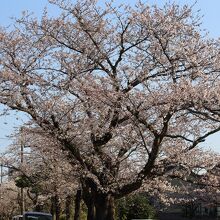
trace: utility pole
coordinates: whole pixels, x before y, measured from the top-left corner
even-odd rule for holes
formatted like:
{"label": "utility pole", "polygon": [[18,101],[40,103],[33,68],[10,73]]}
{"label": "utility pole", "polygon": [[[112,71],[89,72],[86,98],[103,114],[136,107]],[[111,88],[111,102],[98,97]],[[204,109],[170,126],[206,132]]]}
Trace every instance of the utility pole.
{"label": "utility pole", "polygon": [[[23,128],[21,128],[21,143],[19,144],[21,144],[20,148],[21,146],[20,151],[20,157],[21,167],[23,167],[24,159],[24,147],[23,132]],[[25,208],[24,199],[24,189],[22,185],[21,190],[21,215],[25,214],[24,213]]]}
{"label": "utility pole", "polygon": [[[0,179],[1,177],[0,184],[0,202],[2,202],[2,188],[3,174],[3,165],[1,161],[1,174],[0,175],[1,175]],[[0,219],[2,219],[2,215],[0,215]]]}
{"label": "utility pole", "polygon": [[0,184],[1,182],[0,187],[2,185],[3,181],[3,164],[1,162],[1,178],[0,182],[1,180]]}

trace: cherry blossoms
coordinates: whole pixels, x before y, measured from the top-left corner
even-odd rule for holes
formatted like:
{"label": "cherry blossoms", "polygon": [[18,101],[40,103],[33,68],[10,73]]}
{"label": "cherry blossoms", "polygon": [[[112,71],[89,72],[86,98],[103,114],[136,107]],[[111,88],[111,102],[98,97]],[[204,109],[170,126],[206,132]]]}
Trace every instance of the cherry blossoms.
{"label": "cherry blossoms", "polygon": [[[30,128],[39,129],[56,143],[56,151],[63,153],[73,167],[77,166],[80,171],[80,183],[83,191],[87,196],[84,200],[88,207],[90,220],[114,220],[114,200],[121,198],[147,184],[150,190],[155,186],[150,183],[161,176],[177,176],[183,178],[197,168],[209,169],[215,165],[220,156],[202,155],[198,145],[212,134],[220,131],[220,81],[219,77],[220,67],[220,46],[218,40],[209,39],[201,30],[199,17],[189,5],[181,7],[175,4],[165,4],[162,8],[140,3],[134,8],[126,6],[117,7],[112,3],[107,3],[102,7],[94,0],[85,0],[74,3],[63,0],[49,0],[63,11],[57,18],[51,18],[46,11],[40,21],[28,15],[17,20],[14,30],[0,29],[0,103],[10,109],[24,112],[31,118]],[[47,150],[54,148],[46,143]]]}

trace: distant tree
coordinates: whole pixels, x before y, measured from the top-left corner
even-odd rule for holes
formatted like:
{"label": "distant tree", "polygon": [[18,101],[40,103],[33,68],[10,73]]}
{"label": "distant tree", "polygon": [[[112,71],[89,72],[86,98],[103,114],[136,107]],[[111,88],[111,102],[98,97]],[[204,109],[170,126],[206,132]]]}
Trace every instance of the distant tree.
{"label": "distant tree", "polygon": [[[57,220],[59,219],[65,203],[66,198],[74,195],[78,187],[79,177],[79,170],[76,172],[66,159],[64,154],[60,154],[60,152],[52,150],[57,147],[55,143],[36,129],[27,129],[23,127],[23,130],[14,136],[15,141],[7,150],[2,158],[7,167],[9,167],[12,171],[10,175],[11,182],[13,179],[17,188],[24,188],[25,190],[26,198],[32,201],[32,204],[26,202],[26,209],[29,210],[41,211],[45,210],[50,211],[50,205],[53,213]],[[21,139],[24,146],[23,157],[23,161],[21,164]],[[73,203],[73,199],[69,202]],[[50,146],[48,150],[48,146]]]}
{"label": "distant tree", "polygon": [[17,215],[19,212],[19,203],[18,196],[19,192],[13,181],[9,181],[11,182],[3,183],[1,184],[0,193],[0,219],[3,220],[11,220],[12,218],[12,216]]}
{"label": "distant tree", "polygon": [[[51,18],[45,13],[40,21],[26,14],[15,24],[14,30],[0,29],[0,103],[13,110],[24,112],[31,117],[34,126],[43,130],[57,145],[57,152],[61,155],[65,152],[71,165],[80,167],[80,178],[85,201],[88,207],[88,219],[105,220],[114,220],[114,201],[138,189],[145,183],[149,190],[154,190],[157,177],[169,174],[177,166],[187,167],[190,156],[198,144],[202,142],[210,135],[220,130],[220,90],[219,81],[220,64],[219,41],[210,39],[202,33],[198,15],[187,5],[181,7],[175,4],[166,4],[161,8],[144,4],[140,2],[133,8],[126,6],[119,7],[107,2],[102,8],[95,0],[84,0],[73,3],[63,0],[49,0],[63,11],[57,18]],[[182,177],[188,172],[181,172]],[[205,162],[204,166],[210,165]]]}

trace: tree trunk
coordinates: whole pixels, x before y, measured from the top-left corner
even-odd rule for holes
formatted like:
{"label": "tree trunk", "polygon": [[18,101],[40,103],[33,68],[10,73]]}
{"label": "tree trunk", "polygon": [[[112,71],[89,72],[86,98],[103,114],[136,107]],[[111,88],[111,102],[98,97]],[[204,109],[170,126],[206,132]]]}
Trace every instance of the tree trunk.
{"label": "tree trunk", "polygon": [[65,208],[66,216],[66,220],[71,220],[71,213],[73,202],[73,196],[72,195],[68,195],[66,198],[66,210]]}
{"label": "tree trunk", "polygon": [[91,203],[87,204],[86,203],[88,211],[87,212],[87,220],[95,220],[95,208],[94,203],[91,199]]}
{"label": "tree trunk", "polygon": [[87,220],[95,220],[95,211],[94,200],[92,195],[91,190],[88,186],[87,188],[83,183],[82,186],[82,198],[84,202],[87,207]]}
{"label": "tree trunk", "polygon": [[97,192],[97,187],[94,185],[85,184],[85,182],[82,182],[82,197],[87,207],[88,212],[87,215],[87,220],[114,220],[115,214],[115,198],[109,193],[105,193]]}
{"label": "tree trunk", "polygon": [[60,203],[58,195],[56,195],[55,198],[55,204],[56,216],[56,220],[60,220],[60,214],[61,210]]}
{"label": "tree trunk", "polygon": [[115,213],[114,198],[111,194],[106,195],[101,195],[96,197],[95,206],[96,211],[95,216],[96,214],[95,220],[114,220]]}
{"label": "tree trunk", "polygon": [[80,189],[78,190],[77,191],[75,199],[75,209],[74,216],[74,220],[79,220],[80,218],[80,211],[81,197],[81,190]]}
{"label": "tree trunk", "polygon": [[51,197],[51,210],[50,211],[52,215],[52,220],[55,220],[55,215],[56,217],[55,210],[54,201],[54,197]]}
{"label": "tree trunk", "polygon": [[61,210],[60,203],[58,195],[56,195],[51,199],[52,201],[52,206],[51,211],[53,216],[53,220],[60,220],[60,216]]}

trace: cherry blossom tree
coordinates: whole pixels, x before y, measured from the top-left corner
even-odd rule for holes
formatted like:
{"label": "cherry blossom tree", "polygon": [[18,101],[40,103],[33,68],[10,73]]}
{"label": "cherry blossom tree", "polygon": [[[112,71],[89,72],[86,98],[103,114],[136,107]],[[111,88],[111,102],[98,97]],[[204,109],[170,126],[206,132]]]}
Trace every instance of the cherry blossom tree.
{"label": "cherry blossom tree", "polygon": [[[69,161],[80,168],[81,174],[80,179],[85,201],[88,207],[88,219],[105,220],[114,220],[114,201],[140,188],[144,182],[150,182],[159,176],[168,175],[171,170],[180,171],[175,167],[187,167],[190,156],[196,147],[210,135],[220,130],[219,91],[220,51],[218,40],[209,39],[201,30],[199,17],[189,5],[181,7],[175,4],[166,4],[162,7],[146,5],[140,2],[133,8],[127,6],[115,7],[113,2],[101,7],[95,0],[85,0],[74,3],[63,0],[49,0],[63,11],[57,18],[51,18],[46,11],[40,21],[26,14],[16,22],[14,30],[0,29],[0,102],[10,109],[24,112],[29,115],[35,127],[41,129],[58,144],[57,151],[64,151]],[[207,164],[204,156],[203,167],[208,167],[210,160]],[[148,185],[153,188],[153,184]]]}
{"label": "cherry blossom tree", "polygon": [[[157,174],[158,176],[151,181],[146,180],[143,184],[139,191],[147,193],[158,208],[159,209],[163,209],[168,207],[171,205],[178,205],[183,206],[190,203],[193,203],[197,205],[201,202],[205,203],[216,204],[217,198],[219,194],[219,173],[214,171],[218,163],[220,155],[219,154],[209,150],[204,150],[200,148],[196,147],[189,154],[181,155],[184,159],[184,163],[177,158],[176,162],[172,162],[173,165],[169,165],[162,173],[162,175],[159,175],[160,172],[157,168]],[[215,172],[215,175],[209,174]]]}
{"label": "cherry blossom tree", "polygon": [[[57,146],[59,144],[43,133],[42,130],[32,129],[26,129],[26,135],[28,139],[27,143],[31,150],[30,154],[31,162],[28,163],[30,179],[36,179],[37,187],[40,187],[40,197],[44,196],[46,199],[45,201],[51,200],[51,209],[53,213],[54,219],[59,220],[65,205],[66,215],[69,215],[71,212],[71,207],[73,207],[73,200],[74,194],[76,194],[79,187],[79,183],[80,171],[79,167],[75,164],[70,164],[67,159],[67,155]],[[75,207],[75,212],[79,210],[76,209],[79,207]]]}
{"label": "cherry blossom tree", "polygon": [[19,207],[18,202],[19,204],[18,197],[18,190],[13,181],[9,181],[11,182],[5,182],[1,184],[0,195],[0,219],[10,220],[15,214],[17,214]]}
{"label": "cherry blossom tree", "polygon": [[[54,141],[47,137],[38,129],[28,129],[22,126],[22,129],[17,133],[13,135],[14,141],[13,143],[4,154],[1,159],[3,164],[11,170],[10,181],[14,180],[17,187],[25,189],[24,191],[26,199],[25,203],[26,211],[31,210],[40,211],[45,210],[45,207],[49,207],[54,217],[54,219],[59,220],[62,212],[64,209],[65,200],[69,197],[69,202],[73,204],[73,196],[76,192],[79,186],[79,178],[80,174],[79,169],[68,163],[65,153],[56,149],[59,148]],[[21,153],[21,144],[23,144],[23,148]],[[20,161],[22,156],[22,162]],[[31,205],[30,199],[32,201]]]}

